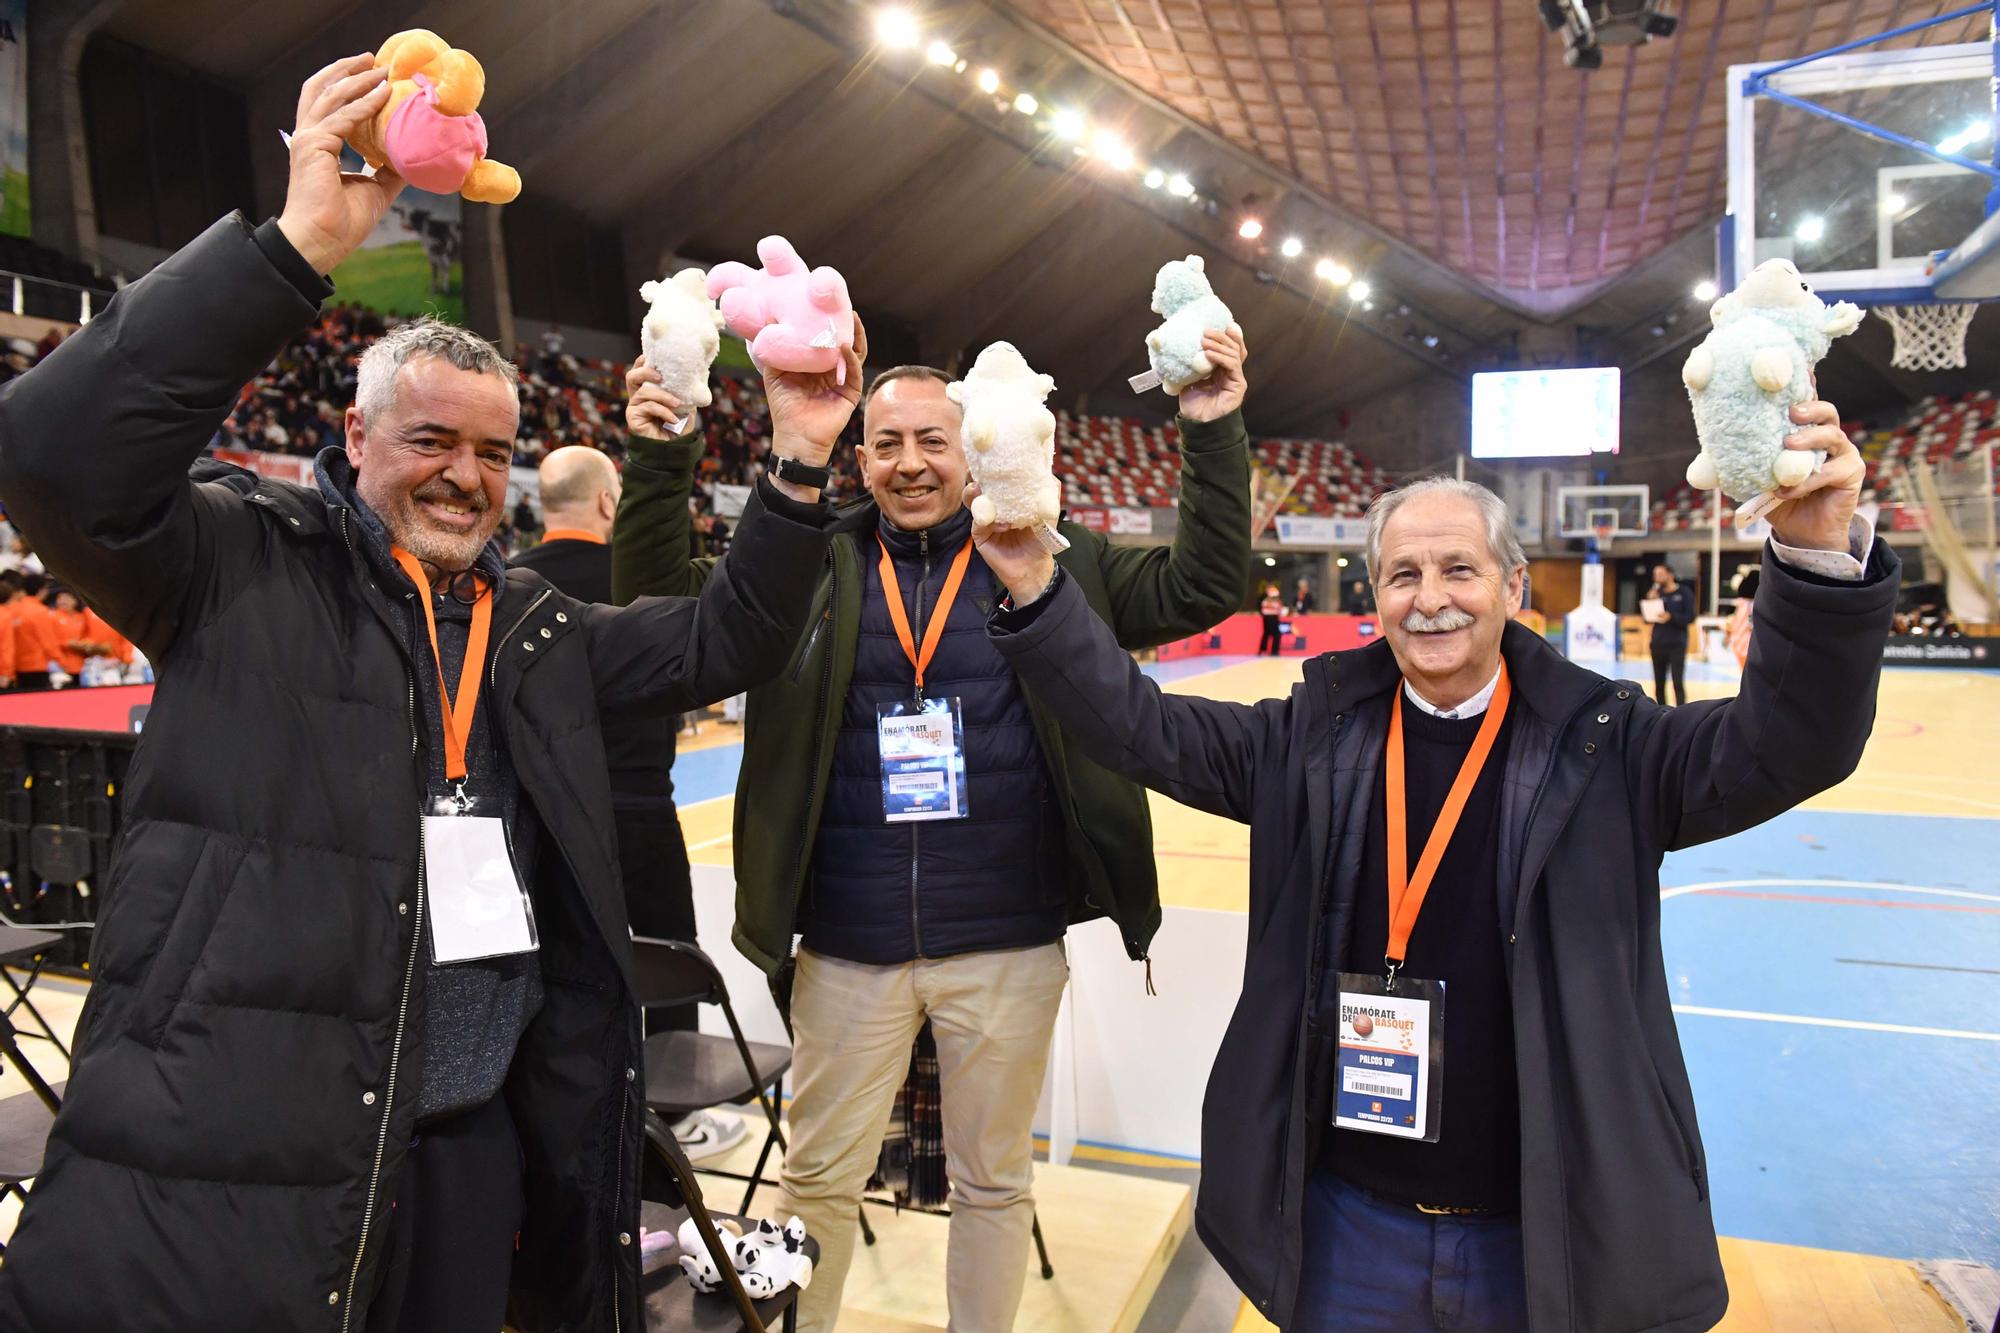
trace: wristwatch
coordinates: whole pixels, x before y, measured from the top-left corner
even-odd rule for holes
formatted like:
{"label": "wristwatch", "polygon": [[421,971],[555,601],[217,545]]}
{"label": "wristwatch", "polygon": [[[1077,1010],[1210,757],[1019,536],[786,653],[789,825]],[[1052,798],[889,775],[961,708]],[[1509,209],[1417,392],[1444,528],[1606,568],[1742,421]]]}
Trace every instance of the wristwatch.
{"label": "wristwatch", "polygon": [[774,455],[768,467],[769,474],[776,479],[809,489],[820,490],[826,489],[831,479],[831,470],[826,467],[816,467],[789,457]]}

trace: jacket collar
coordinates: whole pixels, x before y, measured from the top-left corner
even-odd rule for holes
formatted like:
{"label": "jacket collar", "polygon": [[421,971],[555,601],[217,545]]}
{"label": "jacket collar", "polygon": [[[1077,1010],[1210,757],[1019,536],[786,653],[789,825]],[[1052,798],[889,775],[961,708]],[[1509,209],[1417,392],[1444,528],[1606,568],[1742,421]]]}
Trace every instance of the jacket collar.
{"label": "jacket collar", "polygon": [[[894,557],[915,558],[926,549],[933,556],[954,554],[970,535],[972,524],[970,512],[962,507],[947,519],[922,532],[909,531],[896,527],[877,508],[876,536]],[[928,538],[927,546],[923,539]]]}
{"label": "jacket collar", "polygon": [[[1514,698],[1542,720],[1555,726],[1567,720],[1585,701],[1610,684],[1606,678],[1589,669],[1569,662],[1551,645],[1518,622],[1510,621],[1503,632],[1502,655],[1508,668]],[[1324,655],[1310,665],[1331,673],[1336,707],[1350,706],[1393,690],[1403,678],[1385,635],[1367,647]]]}

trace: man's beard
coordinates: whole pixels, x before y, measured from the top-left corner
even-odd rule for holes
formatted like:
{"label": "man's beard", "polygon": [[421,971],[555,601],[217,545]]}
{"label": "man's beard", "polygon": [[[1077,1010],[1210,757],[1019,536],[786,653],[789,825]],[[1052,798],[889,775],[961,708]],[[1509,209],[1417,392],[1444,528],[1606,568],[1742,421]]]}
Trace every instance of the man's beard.
{"label": "man's beard", "polygon": [[1428,617],[1415,610],[1408,613],[1401,623],[1401,628],[1409,634],[1448,632],[1468,627],[1475,623],[1475,617],[1457,607],[1445,607],[1434,617]]}
{"label": "man's beard", "polygon": [[[448,483],[434,482],[411,492],[398,492],[383,519],[393,543],[438,569],[455,572],[470,568],[497,528],[499,517],[483,491],[464,493]],[[423,500],[468,506],[479,520],[473,530],[462,534],[445,531],[435,526],[418,505]]]}

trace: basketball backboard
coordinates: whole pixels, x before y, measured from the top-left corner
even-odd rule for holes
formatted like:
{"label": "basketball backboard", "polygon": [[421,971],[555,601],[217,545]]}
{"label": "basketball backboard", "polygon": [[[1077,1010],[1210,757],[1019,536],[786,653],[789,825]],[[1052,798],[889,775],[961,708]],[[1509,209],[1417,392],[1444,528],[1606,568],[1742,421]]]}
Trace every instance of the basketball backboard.
{"label": "basketball backboard", "polygon": [[1560,486],[1557,491],[1559,524],[1558,533],[1565,538],[1642,538],[1648,535],[1650,519],[1650,491],[1647,485]]}
{"label": "basketball backboard", "polygon": [[[1729,208],[1719,238],[1718,282],[1726,292],[1766,259],[1789,258],[1822,296],[1870,306],[1995,299],[2000,289],[2000,170],[1993,166],[2000,129],[1995,106],[1996,46],[1990,40],[1880,51],[1863,42],[1785,61],[1730,67],[1728,83]],[[1994,3],[1961,8],[1920,28],[1927,37],[1970,22],[1990,32]],[[1882,34],[1877,41],[1919,32],[1915,27]]]}

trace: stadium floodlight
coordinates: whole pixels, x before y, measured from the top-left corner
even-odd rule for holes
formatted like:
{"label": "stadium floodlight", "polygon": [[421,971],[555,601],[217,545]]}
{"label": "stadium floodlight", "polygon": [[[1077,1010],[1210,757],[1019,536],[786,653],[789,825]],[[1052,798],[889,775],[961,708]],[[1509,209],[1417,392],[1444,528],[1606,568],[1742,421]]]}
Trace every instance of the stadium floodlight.
{"label": "stadium floodlight", "polygon": [[1146,173],[1142,181],[1147,189],[1158,190],[1164,186],[1166,179],[1165,173],[1156,167]]}
{"label": "stadium floodlight", "polygon": [[926,56],[930,63],[944,67],[952,67],[958,60],[957,53],[947,44],[941,41],[933,41],[927,49]]}
{"label": "stadium floodlight", "polygon": [[1132,151],[1117,134],[1109,131],[1100,131],[1094,138],[1094,149],[1097,156],[1106,163],[1121,171],[1131,171],[1136,164]]}
{"label": "stadium floodlight", "polygon": [[1039,109],[1039,101],[1031,94],[1024,91],[1017,95],[1013,104],[1016,111],[1024,115],[1031,116],[1035,115]]}
{"label": "stadium floodlight", "polygon": [[1293,236],[1285,238],[1280,247],[1281,254],[1287,258],[1296,258],[1302,253],[1303,243],[1299,237]]}
{"label": "stadium floodlight", "polygon": [[1000,77],[997,71],[989,67],[981,70],[976,78],[977,85],[981,91],[990,95],[998,92],[1000,82]]}
{"label": "stadium floodlight", "polygon": [[1344,286],[1352,282],[1353,274],[1346,266],[1328,258],[1321,258],[1315,266],[1315,273],[1319,278],[1339,286]]}
{"label": "stadium floodlight", "polygon": [[1060,138],[1072,140],[1080,139],[1084,136],[1087,126],[1082,114],[1072,109],[1062,108],[1055,112],[1051,123],[1053,132]]}
{"label": "stadium floodlight", "polygon": [[1826,223],[1822,217],[1812,216],[1804,219],[1799,223],[1794,233],[1796,239],[1802,243],[1811,244],[1816,243],[1824,238],[1826,231]]}
{"label": "stadium floodlight", "polygon": [[1254,240],[1261,236],[1263,229],[1263,223],[1255,217],[1244,218],[1238,229],[1239,236],[1247,240]]}
{"label": "stadium floodlight", "polygon": [[1193,196],[1194,190],[1191,180],[1184,174],[1175,172],[1167,181],[1168,192],[1176,197],[1185,199]]}
{"label": "stadium floodlight", "polygon": [[1372,293],[1372,286],[1366,280],[1353,282],[1349,288],[1350,300],[1359,303],[1364,303],[1368,301]]}
{"label": "stadium floodlight", "polygon": [[1719,293],[1718,285],[1712,280],[1704,279],[1696,284],[1692,291],[1693,298],[1698,301],[1705,302],[1711,302],[1716,299]]}
{"label": "stadium floodlight", "polygon": [[916,18],[909,10],[901,8],[887,8],[878,12],[875,19],[875,31],[878,43],[888,49],[900,50],[915,49],[920,39],[920,27]]}

